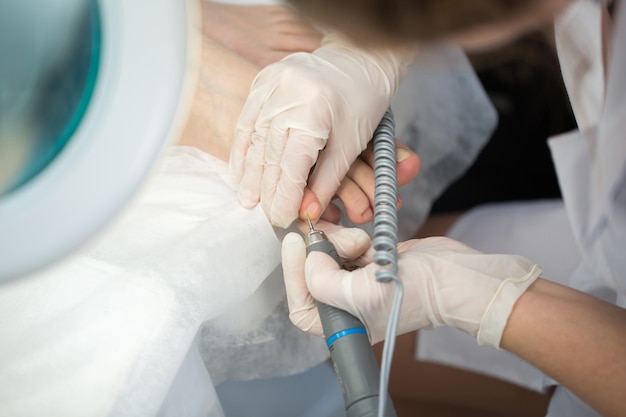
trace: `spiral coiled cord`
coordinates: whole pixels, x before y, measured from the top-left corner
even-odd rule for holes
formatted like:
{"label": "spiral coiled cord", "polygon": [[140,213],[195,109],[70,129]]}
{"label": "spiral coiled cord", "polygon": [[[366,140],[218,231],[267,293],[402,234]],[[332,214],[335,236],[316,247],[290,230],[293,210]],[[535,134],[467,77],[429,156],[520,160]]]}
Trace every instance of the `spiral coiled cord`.
{"label": "spiral coiled cord", "polygon": [[387,390],[400,311],[403,295],[403,285],[398,276],[397,248],[398,238],[398,216],[397,212],[398,194],[395,136],[395,124],[392,111],[388,109],[382,119],[374,133],[374,165],[375,187],[374,214],[373,245],[375,251],[374,262],[381,267],[376,272],[376,280],[383,283],[395,282],[396,286],[385,336],[380,375],[380,383],[378,417],[384,417],[387,397]]}

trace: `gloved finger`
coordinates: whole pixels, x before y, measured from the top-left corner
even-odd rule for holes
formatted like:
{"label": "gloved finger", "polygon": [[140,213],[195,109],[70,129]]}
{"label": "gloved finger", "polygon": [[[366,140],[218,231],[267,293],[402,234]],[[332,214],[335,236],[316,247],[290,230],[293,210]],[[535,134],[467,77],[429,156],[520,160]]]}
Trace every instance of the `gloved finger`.
{"label": "gloved finger", "polygon": [[[284,178],[284,174],[281,166],[271,165],[266,167],[261,186],[261,203],[273,226],[284,228],[288,228],[298,217],[298,209],[299,205],[302,200],[304,191],[306,184],[306,180],[293,181],[289,178]],[[280,193],[279,190],[288,190],[290,191]]]}
{"label": "gloved finger", "polygon": [[343,270],[328,254],[321,252],[311,252],[306,259],[304,270],[307,286],[312,296],[318,301],[337,307],[341,309],[350,311],[350,297],[351,286],[350,272]]}
{"label": "gloved finger", "polygon": [[367,145],[366,149],[361,153],[359,157],[372,168],[374,167],[374,151],[373,147],[374,145],[373,141],[369,141]]}
{"label": "gloved finger", "polygon": [[265,147],[265,164],[270,165],[278,165],[281,163],[287,142],[288,136],[286,129],[281,126],[279,121],[273,121],[267,131]]}
{"label": "gloved finger", "polygon": [[342,214],[342,210],[336,204],[330,203],[323,212],[315,194],[309,189],[305,187],[303,196],[299,212],[299,218],[306,222],[307,216],[314,222],[320,219],[337,225],[341,220]]}
{"label": "gloved finger", "polygon": [[[338,158],[332,155],[333,149],[327,148],[320,154],[314,169],[309,178],[308,185],[311,190],[315,193],[322,207],[326,207],[335,195],[352,164],[356,159],[358,155],[355,155],[354,158],[346,159],[346,157]],[[337,150],[338,154],[341,151]]]}
{"label": "gloved finger", "polygon": [[[313,252],[308,255],[305,264],[305,274],[308,287],[311,294],[317,301],[330,305],[350,313],[359,319],[365,326],[371,342],[375,343],[383,339],[384,332],[377,331],[367,319],[368,314],[372,314],[372,308],[381,302],[377,300],[383,295],[380,290],[380,283],[376,282],[374,276],[374,271],[370,266],[353,271],[342,270],[330,256],[321,252]],[[375,316],[377,312],[373,312]]]}
{"label": "gloved finger", "polygon": [[319,219],[322,214],[322,209],[317,198],[313,192],[307,187],[305,187],[299,211],[299,218],[306,221],[307,217],[315,222]]}
{"label": "gloved finger", "polygon": [[259,117],[262,105],[265,99],[265,91],[252,90],[261,72],[255,77],[251,89],[251,93],[245,102],[236,124],[235,129],[229,163],[229,170],[234,177],[239,180],[242,178],[245,168],[246,157],[255,129],[255,123]]}
{"label": "gloved finger", "polygon": [[[283,206],[281,211],[277,214],[272,212],[277,186],[282,176],[282,170],[281,161],[284,153],[287,140],[287,132],[283,129],[279,127],[279,123],[274,121],[270,127],[267,137],[265,149],[265,167],[261,181],[260,194],[261,205],[268,216],[272,224],[278,227],[287,228],[297,216],[297,211],[293,208],[294,204]],[[294,201],[301,201],[297,194],[303,192],[297,187],[292,197]],[[300,186],[304,187],[305,183]]]}
{"label": "gloved finger", "polygon": [[229,171],[234,178],[238,181],[240,181],[243,175],[245,163],[245,159],[249,148],[250,143],[249,138],[252,135],[242,131],[243,132],[236,132],[234,137],[240,139],[234,139],[229,158]]}
{"label": "gloved finger", "polygon": [[245,160],[245,169],[239,185],[238,193],[239,199],[242,205],[247,208],[251,208],[257,205],[260,200],[261,184],[265,167],[264,159],[266,139],[262,132],[255,131],[252,135],[250,145]]}
{"label": "gloved finger", "polygon": [[306,256],[306,251],[303,239],[297,233],[288,233],[284,238],[282,244],[282,264],[287,297],[290,314],[289,315],[290,319],[296,326],[305,331],[322,336],[323,332],[315,301],[309,292],[305,279],[304,268]]}
{"label": "gloved finger", "polygon": [[271,174],[264,178],[263,186],[261,190],[261,201],[265,204],[269,204],[269,213],[272,224],[281,227],[288,227],[298,216],[298,210],[301,205],[304,189],[307,183],[311,167],[315,164],[319,151],[327,141],[324,136],[315,136],[298,129],[290,129],[284,151],[284,155],[290,155],[289,159],[283,158],[280,164],[281,171],[272,169]]}
{"label": "gloved finger", "polygon": [[[353,262],[367,256],[371,248],[371,240],[368,234],[364,230],[357,228],[344,228],[333,225],[333,230],[326,232],[329,240],[332,242],[336,249],[339,256],[343,259]],[[370,260],[365,258],[364,262],[368,262]]]}
{"label": "gloved finger", "polygon": [[[315,229],[323,231],[335,247],[339,256],[344,260],[353,261],[362,257],[370,252],[371,246],[371,240],[368,234],[364,230],[357,228],[348,228],[322,220],[315,223]],[[309,230],[307,222],[298,221],[298,227],[305,235]]]}
{"label": "gloved finger", "polygon": [[439,258],[443,258],[449,256],[454,256],[462,254],[471,255],[476,255],[481,253],[481,252],[463,243],[444,236],[436,236],[432,237],[419,239],[412,239],[404,242],[400,242],[397,247],[399,255],[400,253],[412,251],[416,253],[438,253]]}
{"label": "gloved finger", "polygon": [[[374,251],[370,237],[364,230],[357,228],[346,228],[338,224],[324,220],[319,220],[315,225],[316,230],[324,231],[328,238],[333,244],[346,269],[349,270],[367,265],[373,262]],[[304,235],[309,232],[308,222],[300,220],[296,223],[298,228]]]}

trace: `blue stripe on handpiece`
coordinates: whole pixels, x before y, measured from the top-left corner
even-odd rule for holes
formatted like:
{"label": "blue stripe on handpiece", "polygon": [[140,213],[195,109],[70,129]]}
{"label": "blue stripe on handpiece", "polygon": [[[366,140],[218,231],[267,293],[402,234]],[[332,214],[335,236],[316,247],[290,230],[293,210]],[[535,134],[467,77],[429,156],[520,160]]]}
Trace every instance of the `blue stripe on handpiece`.
{"label": "blue stripe on handpiece", "polygon": [[364,334],[368,335],[366,329],[359,327],[355,327],[357,328],[352,328],[343,330],[334,334],[327,339],[327,346],[330,348],[331,345],[339,339],[345,336],[348,336],[354,334]]}

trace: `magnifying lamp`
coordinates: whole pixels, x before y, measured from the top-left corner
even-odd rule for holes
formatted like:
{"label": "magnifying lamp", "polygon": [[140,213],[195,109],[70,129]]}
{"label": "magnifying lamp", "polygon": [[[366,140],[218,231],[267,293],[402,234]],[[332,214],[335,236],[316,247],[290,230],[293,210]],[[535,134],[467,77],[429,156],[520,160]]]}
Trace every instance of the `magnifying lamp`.
{"label": "magnifying lamp", "polygon": [[163,148],[175,138],[184,118],[193,78],[197,24],[193,1],[178,0],[21,0],[3,2],[0,6],[0,284],[35,272],[70,254],[103,229],[131,199],[149,173]]}

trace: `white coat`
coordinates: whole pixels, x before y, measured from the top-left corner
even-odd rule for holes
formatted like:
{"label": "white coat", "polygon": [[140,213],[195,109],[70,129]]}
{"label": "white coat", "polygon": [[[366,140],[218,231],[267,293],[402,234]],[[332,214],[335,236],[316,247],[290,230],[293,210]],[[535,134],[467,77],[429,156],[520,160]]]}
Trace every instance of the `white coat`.
{"label": "white coat", "polygon": [[[572,276],[569,285],[626,308],[626,65],[626,7],[618,8],[613,37],[613,46],[604,82],[600,45],[590,45],[592,39],[599,39],[599,17],[583,12],[590,5],[583,2],[572,6],[557,22],[557,44],[564,78],[580,130],[549,140],[557,171],[565,205],[576,241],[582,252],[583,260]],[[549,408],[548,416],[594,416],[598,415],[564,388],[557,387]]]}
{"label": "white coat", "polygon": [[[593,0],[581,0],[573,4],[555,20],[555,32],[559,59],[566,87],[579,129],[553,138],[549,141],[564,201],[517,202],[491,205],[474,208],[455,224],[447,235],[485,252],[517,253],[539,262],[544,270],[545,278],[569,285],[626,308],[626,7],[617,10],[610,66],[604,69],[602,56],[601,3]],[[433,361],[489,375],[544,393],[548,386],[558,384],[527,363],[507,352],[478,346],[472,337],[452,329],[443,328],[419,334],[416,357],[424,361]],[[562,387],[557,387],[550,406],[548,416],[597,416],[595,412]]]}

